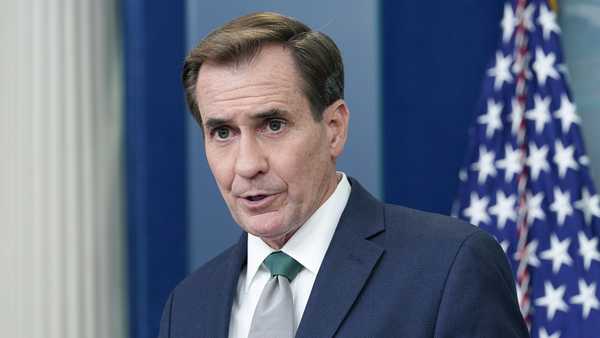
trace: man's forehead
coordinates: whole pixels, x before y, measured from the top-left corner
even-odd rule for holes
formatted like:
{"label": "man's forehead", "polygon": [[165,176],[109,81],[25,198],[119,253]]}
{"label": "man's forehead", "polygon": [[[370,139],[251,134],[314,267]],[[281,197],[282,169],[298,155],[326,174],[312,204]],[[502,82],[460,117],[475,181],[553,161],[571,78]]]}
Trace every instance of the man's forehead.
{"label": "man's forehead", "polygon": [[202,65],[198,76],[196,88],[196,97],[203,120],[209,115],[220,114],[227,114],[222,110],[234,111],[238,108],[244,108],[250,106],[264,106],[254,111],[258,113],[277,108],[285,110],[286,106],[293,103],[289,101],[304,95],[299,85],[299,79],[292,57],[288,51],[279,46],[263,47],[263,49],[253,60],[235,65],[210,62]]}
{"label": "man's forehead", "polygon": [[262,47],[255,55],[245,56],[236,61],[224,62],[209,60],[203,63],[199,71],[197,81],[197,88],[199,88],[204,84],[209,84],[225,76],[232,78],[238,81],[242,81],[249,78],[270,78],[280,76],[290,78],[295,76],[297,79],[298,74],[293,56],[288,49],[281,45],[270,44]]}
{"label": "man's forehead", "polygon": [[239,81],[234,83],[224,84],[207,85],[204,89],[200,88],[198,91],[198,105],[203,119],[211,117],[225,119],[231,119],[241,114],[252,116],[263,113],[267,111],[278,110],[284,111],[292,109],[290,107],[300,104],[303,95],[291,83],[282,83],[262,81],[248,82]]}

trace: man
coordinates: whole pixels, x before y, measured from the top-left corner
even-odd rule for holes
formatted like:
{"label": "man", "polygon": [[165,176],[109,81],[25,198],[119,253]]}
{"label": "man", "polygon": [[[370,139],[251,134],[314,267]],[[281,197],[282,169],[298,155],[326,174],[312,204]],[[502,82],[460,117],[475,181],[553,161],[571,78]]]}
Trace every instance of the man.
{"label": "man", "polygon": [[340,53],[332,40],[297,21],[274,13],[258,13],[236,19],[208,35],[189,55],[184,66],[183,80],[190,109],[202,128],[207,159],[221,193],[233,217],[245,232],[236,244],[200,268],[174,289],[166,304],[160,330],[160,338],[224,337],[527,337],[528,333],[520,314],[508,262],[498,244],[481,230],[454,219],[381,203],[373,197],[355,180],[336,170],[336,160],[342,153],[347,136],[349,111],[343,97],[343,67]]}

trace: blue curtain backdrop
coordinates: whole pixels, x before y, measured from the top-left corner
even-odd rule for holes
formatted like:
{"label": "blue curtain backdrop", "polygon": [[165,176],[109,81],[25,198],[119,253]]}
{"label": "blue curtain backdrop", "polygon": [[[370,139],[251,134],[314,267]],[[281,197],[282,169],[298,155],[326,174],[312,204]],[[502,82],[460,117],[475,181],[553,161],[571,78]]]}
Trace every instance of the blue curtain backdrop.
{"label": "blue curtain backdrop", "polygon": [[504,1],[500,0],[489,1],[471,0],[441,1],[382,0],[381,5],[383,72],[383,161],[384,193],[386,201],[411,207],[445,214],[449,214],[458,184],[458,171],[465,155],[468,128],[473,118],[486,64],[494,52],[500,31],[499,25]]}
{"label": "blue curtain backdrop", "polygon": [[128,239],[129,320],[131,338],[157,337],[161,312],[169,291],[187,274],[186,142],[185,111],[179,77],[181,65],[185,51],[184,1],[124,0],[122,22],[124,37],[126,145],[126,180]]}

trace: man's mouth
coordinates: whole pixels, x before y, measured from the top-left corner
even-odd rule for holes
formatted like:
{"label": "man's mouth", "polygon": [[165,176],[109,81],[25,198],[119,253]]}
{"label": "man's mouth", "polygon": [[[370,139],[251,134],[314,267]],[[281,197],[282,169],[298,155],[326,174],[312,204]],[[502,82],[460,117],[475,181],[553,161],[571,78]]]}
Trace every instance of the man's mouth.
{"label": "man's mouth", "polygon": [[262,210],[269,207],[275,200],[279,194],[255,194],[251,195],[242,196],[240,199],[243,205],[250,210],[256,210],[254,211]]}
{"label": "man's mouth", "polygon": [[267,195],[252,195],[254,196],[250,196],[244,197],[248,200],[253,202],[262,200],[263,199],[267,197]]}

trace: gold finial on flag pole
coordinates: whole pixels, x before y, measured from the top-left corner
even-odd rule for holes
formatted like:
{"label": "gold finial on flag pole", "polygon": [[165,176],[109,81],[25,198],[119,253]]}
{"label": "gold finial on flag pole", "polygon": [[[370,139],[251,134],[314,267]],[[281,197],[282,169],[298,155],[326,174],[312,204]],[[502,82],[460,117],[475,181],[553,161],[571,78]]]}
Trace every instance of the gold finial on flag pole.
{"label": "gold finial on flag pole", "polygon": [[552,10],[556,13],[558,13],[558,0],[548,0],[549,5]]}

